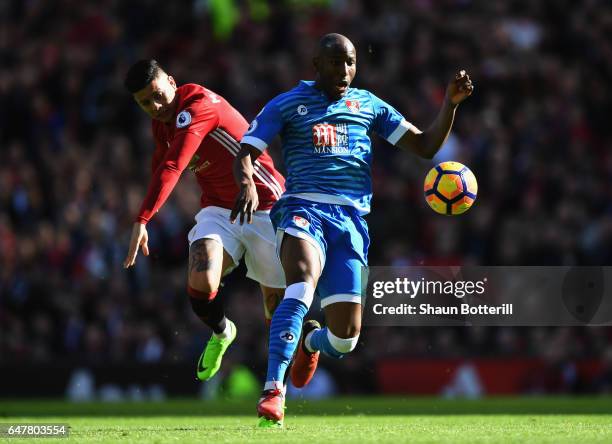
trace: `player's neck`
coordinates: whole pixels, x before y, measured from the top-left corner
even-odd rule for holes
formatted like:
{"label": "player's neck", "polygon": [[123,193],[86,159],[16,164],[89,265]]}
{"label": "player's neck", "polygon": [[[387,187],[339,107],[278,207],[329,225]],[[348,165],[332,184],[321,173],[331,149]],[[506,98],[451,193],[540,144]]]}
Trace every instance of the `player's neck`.
{"label": "player's neck", "polygon": [[325,96],[329,101],[334,102],[335,102],[339,100],[344,96],[340,95],[332,95],[334,94],[328,92],[321,87],[319,79],[316,79],[314,83],[314,88],[321,92],[323,96]]}

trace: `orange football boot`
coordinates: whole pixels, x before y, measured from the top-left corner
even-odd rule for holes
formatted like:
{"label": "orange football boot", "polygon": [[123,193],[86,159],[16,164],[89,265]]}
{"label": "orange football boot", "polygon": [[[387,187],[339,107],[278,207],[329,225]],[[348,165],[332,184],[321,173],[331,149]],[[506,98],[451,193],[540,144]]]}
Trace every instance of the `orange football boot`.
{"label": "orange football boot", "polygon": [[290,372],[291,381],[294,386],[298,388],[301,388],[307,385],[313,377],[317,367],[320,354],[320,351],[312,352],[308,351],[305,345],[305,338],[310,332],[316,329],[320,329],[321,325],[315,320],[309,320],[304,323],[300,343],[292,366]]}

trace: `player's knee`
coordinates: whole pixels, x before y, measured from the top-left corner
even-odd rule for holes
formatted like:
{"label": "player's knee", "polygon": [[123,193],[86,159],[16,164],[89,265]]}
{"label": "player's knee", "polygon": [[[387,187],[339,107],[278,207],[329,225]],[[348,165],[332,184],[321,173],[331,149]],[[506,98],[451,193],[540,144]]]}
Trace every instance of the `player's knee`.
{"label": "player's knee", "polygon": [[193,272],[189,274],[188,285],[188,291],[191,295],[192,290],[196,292],[196,294],[201,293],[210,294],[218,292],[219,283],[217,279],[215,279],[207,273]]}
{"label": "player's knee", "polygon": [[304,282],[308,282],[316,286],[318,279],[318,275],[315,273],[310,265],[304,261],[298,261],[294,263],[289,265],[284,264],[283,267],[285,274],[286,280],[289,286],[293,283]]}
{"label": "player's knee", "polygon": [[190,248],[188,284],[191,288],[201,292],[210,293],[218,289],[222,272],[222,266],[221,257],[223,250],[214,250],[213,246],[217,245],[213,242],[211,243],[210,239],[200,239],[193,242]]}
{"label": "player's knee", "polygon": [[339,337],[335,335],[332,331],[328,329],[328,333],[327,335],[329,342],[332,347],[338,354],[343,355],[349,353],[355,349],[358,342],[359,336],[359,331],[357,330],[356,334],[345,338]]}
{"label": "player's knee", "polygon": [[321,271],[320,268],[320,260],[316,251],[303,240],[288,236],[284,236],[281,251],[281,261],[287,284],[302,282],[310,282],[315,288]]}

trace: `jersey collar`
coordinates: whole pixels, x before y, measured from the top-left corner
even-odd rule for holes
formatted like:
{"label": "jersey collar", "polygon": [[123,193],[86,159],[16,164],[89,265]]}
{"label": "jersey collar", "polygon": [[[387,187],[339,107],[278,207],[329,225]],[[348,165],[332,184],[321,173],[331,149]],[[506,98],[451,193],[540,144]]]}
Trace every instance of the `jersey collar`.
{"label": "jersey collar", "polygon": [[[315,81],[311,80],[300,80],[299,85],[303,87],[308,88],[316,92],[319,96],[323,97],[326,101],[330,102],[330,101],[327,97],[323,91],[321,91],[315,87]],[[353,88],[349,87],[346,94],[342,97],[333,103],[347,98],[351,92],[352,92]]]}

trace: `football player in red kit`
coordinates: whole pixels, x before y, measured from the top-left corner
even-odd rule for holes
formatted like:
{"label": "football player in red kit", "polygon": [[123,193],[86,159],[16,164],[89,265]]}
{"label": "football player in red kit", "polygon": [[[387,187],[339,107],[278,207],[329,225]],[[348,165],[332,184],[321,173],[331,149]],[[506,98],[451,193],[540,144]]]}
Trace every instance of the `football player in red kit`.
{"label": "football player in red kit", "polygon": [[202,191],[201,209],[195,216],[195,225],[188,235],[189,255],[187,291],[194,313],[214,331],[198,362],[197,375],[200,380],[208,380],[219,370],[223,355],[236,336],[236,327],[232,321],[226,318],[222,302],[217,295],[222,277],[236,267],[243,256],[248,270],[247,276],[260,283],[264,298],[265,316],[270,321],[274,309],[282,299],[285,284],[283,271],[275,252],[275,235],[268,212],[284,191],[284,178],[274,167],[272,159],[265,153],[258,158],[255,167],[255,179],[260,204],[246,225],[230,224],[229,216],[239,189],[233,178],[232,167],[234,157],[240,149],[239,141],[248,128],[248,122],[224,98],[197,84],[177,85],[174,79],[165,72],[155,60],[142,60],[132,66],[126,76],[125,85],[137,103],[152,119],[152,130],[155,146],[152,162],[152,176],[147,193],[133,227],[128,253],[123,264],[125,268],[133,266],[140,248],[146,257],[149,253],[146,224],[162,206],[174,188],[182,172],[187,168],[195,174]]}

